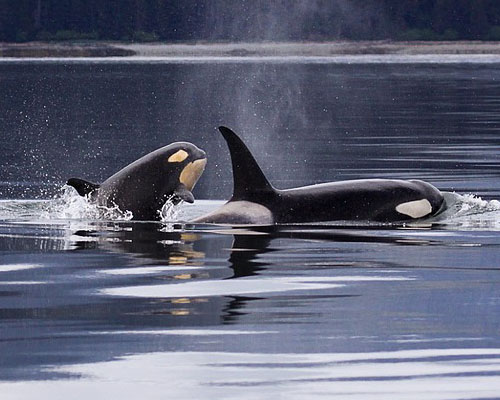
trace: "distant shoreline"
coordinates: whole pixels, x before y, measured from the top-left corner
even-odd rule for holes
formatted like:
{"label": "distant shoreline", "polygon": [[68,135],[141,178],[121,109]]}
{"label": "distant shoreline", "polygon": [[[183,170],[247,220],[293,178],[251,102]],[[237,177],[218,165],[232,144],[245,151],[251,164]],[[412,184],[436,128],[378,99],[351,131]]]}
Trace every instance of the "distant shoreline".
{"label": "distant shoreline", "polygon": [[92,57],[180,57],[322,57],[330,57],[352,55],[500,55],[500,42],[472,41],[450,41],[446,42],[428,41],[399,42],[393,41],[342,41],[320,42],[264,42],[254,43],[250,42],[218,43],[132,43],[100,41],[96,42],[44,42],[10,43],[0,42],[0,58],[42,58],[46,57],[57,58]]}

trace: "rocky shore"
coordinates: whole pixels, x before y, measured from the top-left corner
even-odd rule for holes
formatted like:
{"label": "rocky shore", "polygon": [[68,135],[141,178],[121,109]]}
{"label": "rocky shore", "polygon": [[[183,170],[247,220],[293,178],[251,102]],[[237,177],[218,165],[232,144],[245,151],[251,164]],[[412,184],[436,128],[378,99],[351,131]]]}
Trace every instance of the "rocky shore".
{"label": "rocky shore", "polygon": [[281,57],[291,56],[320,57],[351,55],[445,55],[475,54],[480,55],[500,55],[500,42],[462,41],[436,42],[350,41],[334,41],[330,42],[293,42],[231,43],[137,43],[109,42],[40,42],[18,43],[0,43],[0,57],[7,58],[80,57],[126,57],[130,56],[143,57]]}
{"label": "rocky shore", "polygon": [[59,42],[39,42],[17,43],[10,43],[0,42],[0,58],[62,58],[85,57],[123,57],[136,55],[132,50],[128,50],[117,45],[109,43],[97,42],[81,43]]}

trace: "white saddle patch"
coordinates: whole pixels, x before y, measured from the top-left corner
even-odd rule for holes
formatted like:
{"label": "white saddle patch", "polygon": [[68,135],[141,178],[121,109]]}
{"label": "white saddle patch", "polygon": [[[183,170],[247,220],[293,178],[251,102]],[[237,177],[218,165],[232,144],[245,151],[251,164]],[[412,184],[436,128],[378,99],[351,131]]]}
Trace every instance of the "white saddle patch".
{"label": "white saddle patch", "polygon": [[432,212],[432,207],[430,203],[427,199],[423,199],[419,200],[413,201],[403,203],[396,206],[396,211],[401,214],[409,216],[412,218],[420,218],[426,216]]}
{"label": "white saddle patch", "polygon": [[272,212],[266,207],[260,204],[248,201],[240,200],[242,201],[231,201],[225,204],[220,208],[209,214],[193,220],[192,222],[203,223],[228,224],[234,225],[245,224],[264,224],[266,225],[274,223],[274,218]]}

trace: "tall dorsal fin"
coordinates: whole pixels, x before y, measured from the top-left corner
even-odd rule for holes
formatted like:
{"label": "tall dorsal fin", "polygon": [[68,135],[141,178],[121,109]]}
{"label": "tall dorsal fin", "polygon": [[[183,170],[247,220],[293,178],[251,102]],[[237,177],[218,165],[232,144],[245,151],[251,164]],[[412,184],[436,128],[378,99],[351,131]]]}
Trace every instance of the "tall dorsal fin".
{"label": "tall dorsal fin", "polygon": [[100,185],[86,181],[82,179],[76,178],[71,178],[67,181],[67,185],[74,187],[77,191],[80,196],[84,196],[96,190],[100,187]]}
{"label": "tall dorsal fin", "polygon": [[274,188],[268,181],[250,151],[240,138],[229,128],[221,126],[219,130],[228,144],[232,162],[233,174],[233,181],[234,187],[232,200],[250,200],[256,195],[265,192],[274,192]]}

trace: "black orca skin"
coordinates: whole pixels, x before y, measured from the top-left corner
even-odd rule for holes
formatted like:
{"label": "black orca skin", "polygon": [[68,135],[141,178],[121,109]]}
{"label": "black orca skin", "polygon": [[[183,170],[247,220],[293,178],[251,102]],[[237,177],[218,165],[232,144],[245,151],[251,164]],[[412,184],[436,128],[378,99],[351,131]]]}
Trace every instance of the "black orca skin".
{"label": "black orca skin", "polygon": [[240,138],[230,128],[218,127],[228,145],[232,162],[234,186],[232,197],[225,205],[211,213],[196,219],[191,222],[225,224],[285,224],[336,221],[362,221],[393,222],[414,220],[435,215],[444,209],[444,198],[439,190],[427,182],[415,180],[367,179],[333,182],[282,190],[274,188],[268,181],[249,150]]}

